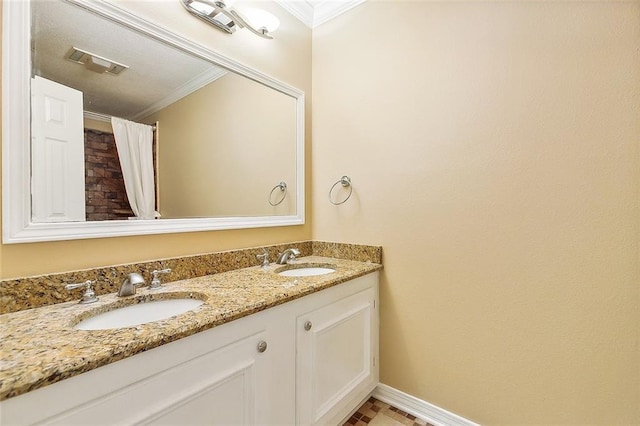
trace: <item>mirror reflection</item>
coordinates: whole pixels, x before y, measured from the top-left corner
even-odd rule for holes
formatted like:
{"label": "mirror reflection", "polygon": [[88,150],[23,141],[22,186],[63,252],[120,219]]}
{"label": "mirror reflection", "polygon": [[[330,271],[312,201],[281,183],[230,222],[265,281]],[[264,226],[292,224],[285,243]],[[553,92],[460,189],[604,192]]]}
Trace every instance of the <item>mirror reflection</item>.
{"label": "mirror reflection", "polygon": [[[35,1],[32,5],[32,222],[94,221],[136,219],[294,215],[296,208],[296,102],[295,98],[71,4],[61,1]],[[286,182],[286,191],[278,185]]]}

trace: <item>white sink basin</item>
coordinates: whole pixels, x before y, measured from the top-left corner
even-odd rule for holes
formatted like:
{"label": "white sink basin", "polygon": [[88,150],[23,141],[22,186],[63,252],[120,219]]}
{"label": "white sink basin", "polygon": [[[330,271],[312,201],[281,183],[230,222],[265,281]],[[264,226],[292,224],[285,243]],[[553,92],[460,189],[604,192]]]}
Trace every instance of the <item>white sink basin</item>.
{"label": "white sink basin", "polygon": [[77,324],[74,328],[81,330],[97,330],[121,328],[134,326],[164,319],[190,311],[205,303],[201,300],[186,298],[180,299],[172,299],[144,302],[133,305],[123,307],[106,312],[86,319]]}
{"label": "white sink basin", "polygon": [[302,268],[289,269],[278,273],[278,275],[290,277],[296,277],[313,276],[329,274],[335,272],[335,269],[326,267],[304,267]]}

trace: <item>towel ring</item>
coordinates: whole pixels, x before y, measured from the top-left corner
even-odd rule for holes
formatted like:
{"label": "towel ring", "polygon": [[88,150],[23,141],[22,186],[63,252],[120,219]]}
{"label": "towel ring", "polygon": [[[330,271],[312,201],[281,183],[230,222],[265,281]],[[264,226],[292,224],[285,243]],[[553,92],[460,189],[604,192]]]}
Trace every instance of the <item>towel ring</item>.
{"label": "towel ring", "polygon": [[[350,178],[347,176],[342,176],[338,181],[334,183],[330,189],[329,194],[329,201],[334,205],[339,205],[343,204],[349,199],[352,194],[353,189]],[[349,192],[346,198],[343,200],[339,202],[334,202],[332,199],[332,193],[334,189],[338,184],[341,184],[343,188],[349,187]]]}
{"label": "towel ring", "polygon": [[[268,200],[271,206],[276,206],[282,203],[282,202],[285,198],[287,193],[287,184],[283,181],[280,182],[280,183],[275,186],[274,186],[269,195]],[[283,193],[281,199],[274,203],[272,200],[273,194],[276,189],[280,189]]]}

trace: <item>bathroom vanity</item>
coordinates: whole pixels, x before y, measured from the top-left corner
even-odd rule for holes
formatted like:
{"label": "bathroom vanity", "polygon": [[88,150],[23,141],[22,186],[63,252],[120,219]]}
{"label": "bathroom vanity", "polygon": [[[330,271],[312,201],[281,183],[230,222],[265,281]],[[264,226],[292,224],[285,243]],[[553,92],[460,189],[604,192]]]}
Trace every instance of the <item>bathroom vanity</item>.
{"label": "bathroom vanity", "polygon": [[314,265],[331,265],[336,271],[327,275],[290,277],[279,275],[280,265],[248,268],[166,284],[159,292],[144,289],[131,298],[170,298],[174,294],[191,295],[205,301],[196,310],[168,319],[121,329],[88,331],[73,329],[79,320],[122,302],[114,295],[105,295],[94,307],[71,302],[0,316],[10,332],[0,348],[6,352],[1,388],[0,421],[6,424],[339,424],[370,394],[378,382],[378,264],[310,256],[299,261]]}

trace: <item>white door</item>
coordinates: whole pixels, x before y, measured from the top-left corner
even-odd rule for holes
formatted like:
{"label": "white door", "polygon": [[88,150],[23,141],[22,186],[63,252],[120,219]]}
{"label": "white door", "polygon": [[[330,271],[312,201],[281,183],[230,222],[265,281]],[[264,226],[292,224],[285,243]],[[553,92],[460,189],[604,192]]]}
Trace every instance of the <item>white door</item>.
{"label": "white door", "polygon": [[347,415],[352,408],[348,403],[352,395],[366,394],[372,390],[377,381],[375,364],[377,326],[375,311],[376,288],[369,288],[301,316],[297,318],[296,361],[296,425],[329,424],[331,419],[340,418]]}
{"label": "white door", "polygon": [[82,92],[37,76],[31,80],[32,99],[32,222],[52,222],[85,221],[85,186],[83,114],[83,96]]}

